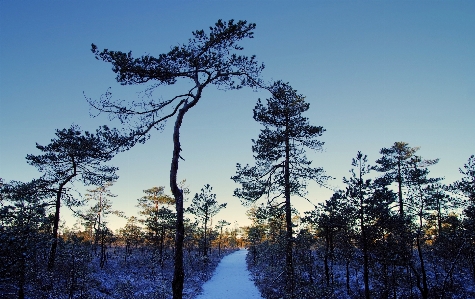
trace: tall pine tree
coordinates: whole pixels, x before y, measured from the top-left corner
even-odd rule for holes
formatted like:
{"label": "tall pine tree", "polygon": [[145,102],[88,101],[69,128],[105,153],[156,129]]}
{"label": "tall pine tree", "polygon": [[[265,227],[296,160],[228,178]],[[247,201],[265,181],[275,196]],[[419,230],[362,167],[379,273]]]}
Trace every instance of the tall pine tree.
{"label": "tall pine tree", "polygon": [[94,43],[91,49],[96,58],[112,64],[113,70],[117,75],[116,80],[123,85],[145,84],[149,82],[154,85],[148,87],[148,91],[181,82],[186,85],[180,85],[183,89],[174,96],[161,100],[149,99],[141,102],[114,100],[109,92],[98,101],[89,100],[90,104],[100,112],[109,114],[130,125],[133,142],[145,142],[154,129],[160,130],[167,120],[175,118],[175,122],[173,134],[173,152],[170,173],[170,187],[174,197],[177,216],[176,225],[174,269],[174,276],[172,286],[174,299],[181,299],[183,295],[184,272],[183,263],[183,250],[185,229],[184,222],[183,192],[178,183],[178,169],[182,148],[180,138],[180,129],[186,113],[200,102],[205,88],[213,85],[221,89],[239,89],[245,86],[254,87],[260,86],[260,74],[265,65],[258,64],[254,56],[237,55],[244,48],[238,43],[247,38],[252,38],[256,25],[245,21],[235,22],[231,20],[227,22],[220,20],[210,27],[208,34],[203,30],[197,30],[192,33],[193,37],[186,43],[172,47],[170,51],[156,57],[145,55],[138,58],[133,57],[131,52],[111,51],[107,49],[100,51]]}
{"label": "tall pine tree", "polygon": [[[310,125],[308,119],[301,115],[309,109],[309,104],[305,102],[305,98],[296,91],[287,83],[278,81],[268,88],[272,95],[265,105],[259,100],[254,110],[254,119],[264,126],[257,140],[253,140],[253,150],[256,165],[243,167],[237,163],[237,174],[231,178],[242,186],[234,191],[234,195],[240,198],[243,202],[254,202],[261,198],[266,198],[269,204],[279,206],[284,205],[286,221],[286,298],[293,298],[293,270],[292,245],[293,241],[292,222],[291,195],[304,196],[307,182],[311,180],[322,183],[327,177],[323,174],[323,169],[312,167],[305,154],[305,149],[321,150],[323,143],[317,139],[325,131],[323,127]],[[276,202],[283,198],[284,202]]]}

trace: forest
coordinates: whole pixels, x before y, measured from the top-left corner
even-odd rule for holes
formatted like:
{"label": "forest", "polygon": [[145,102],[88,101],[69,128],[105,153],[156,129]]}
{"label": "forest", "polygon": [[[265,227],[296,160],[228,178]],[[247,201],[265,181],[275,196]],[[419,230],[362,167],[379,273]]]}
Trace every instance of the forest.
{"label": "forest", "polygon": [[[168,99],[147,97],[141,102],[116,100],[108,90],[100,99],[85,98],[94,112],[119,119],[124,128],[116,129],[103,125],[94,132],[84,131],[77,125],[57,130],[48,145],[35,144],[39,154],[26,155],[27,163],[39,171],[38,177],[28,182],[0,180],[0,294],[5,298],[195,298],[223,256],[239,248],[248,247],[247,263],[254,281],[265,298],[475,298],[475,156],[469,156],[466,165],[458,165],[461,179],[449,183],[430,175],[430,167],[438,163],[437,157],[424,158],[418,155],[419,147],[400,141],[381,147],[378,160],[370,164],[366,154],[359,151],[349,163],[349,176],[342,178],[344,187],[310,211],[297,211],[292,202],[298,198],[306,199],[308,183],[313,182],[325,187],[329,179],[328,169],[316,168],[306,155],[307,151],[320,152],[324,144],[320,139],[325,130],[323,126],[314,126],[304,114],[311,108],[305,97],[285,81],[266,82],[260,75],[264,67],[254,56],[237,55],[243,48],[238,42],[253,37],[255,24],[244,21],[219,21],[207,31],[197,29],[190,40],[157,57],[146,55],[136,58],[129,52],[101,50],[93,43],[90,50],[96,59],[110,64],[120,85],[143,85],[149,91],[184,82],[183,91]],[[178,180],[178,164],[184,162],[179,131],[188,111],[205,99],[203,91],[211,85],[226,90],[246,88],[265,90],[269,98],[257,101],[252,117],[262,126],[258,136],[251,136],[254,161],[239,161],[231,179],[240,186],[233,193],[248,209],[247,215],[252,222],[249,226],[239,227],[217,216],[227,203],[219,203],[209,183],[193,195],[186,182]],[[161,131],[166,120],[173,121],[173,147],[169,186],[150,186],[135,203],[141,213],[128,217],[124,228],[113,231],[107,226],[110,215],[125,217],[123,211],[115,210],[111,186],[119,179],[118,168],[109,164],[114,157],[151,138],[151,131]],[[73,228],[61,227],[61,214],[64,209],[72,209],[78,221]],[[80,185],[88,189],[81,197],[75,189]]]}

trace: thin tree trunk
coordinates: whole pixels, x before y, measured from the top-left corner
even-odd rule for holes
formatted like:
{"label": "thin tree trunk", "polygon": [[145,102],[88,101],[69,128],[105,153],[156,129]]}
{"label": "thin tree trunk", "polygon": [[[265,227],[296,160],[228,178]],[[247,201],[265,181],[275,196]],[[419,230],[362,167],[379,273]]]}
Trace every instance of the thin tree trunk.
{"label": "thin tree trunk", "polygon": [[207,223],[206,225],[207,221],[205,218],[204,233],[204,245],[203,256],[206,257],[207,257]]}
{"label": "thin tree trunk", "polygon": [[422,298],[425,299],[427,299],[429,291],[428,292],[427,276],[425,268],[425,264],[424,262],[422,250],[419,237],[418,235],[416,242],[421,269],[422,279],[422,288],[420,288]]}
{"label": "thin tree trunk", "polygon": [[401,164],[401,160],[399,160],[398,163],[398,171],[397,175],[398,191],[399,209],[400,216],[403,217],[404,215],[403,199],[402,192],[402,183]]}
{"label": "thin tree trunk", "polygon": [[365,297],[366,299],[370,299],[369,277],[369,256],[366,242],[365,237],[365,232],[363,232],[363,274],[365,293]]}
{"label": "thin tree trunk", "polygon": [[[290,142],[289,138],[288,133],[286,133],[285,142],[285,162],[284,169],[285,191],[285,200],[286,234],[286,294],[286,298],[293,298],[294,284],[293,270],[292,237],[293,234],[292,229],[291,206],[290,197]],[[289,121],[287,118],[287,125]]]}
{"label": "thin tree trunk", "polygon": [[183,196],[183,190],[179,188],[177,181],[177,177],[179,162],[181,148],[180,141],[180,129],[185,113],[191,108],[197,104],[201,96],[201,93],[204,86],[198,86],[197,92],[192,102],[183,101],[184,106],[179,110],[174,128],[173,141],[174,146],[170,174],[170,186],[175,199],[176,213],[176,228],[175,243],[174,266],[174,274],[172,283],[173,299],[182,299],[183,295],[184,274],[183,259],[184,231],[184,219]]}
{"label": "thin tree trunk", "polygon": [[367,245],[367,239],[365,222],[364,217],[365,213],[364,206],[364,198],[362,188],[363,181],[362,174],[362,164],[360,159],[359,161],[359,189],[360,211],[360,224],[362,237],[363,255],[363,275],[365,294],[365,299],[370,299],[369,278],[369,257]]}
{"label": "thin tree trunk", "polygon": [[[325,239],[326,243],[325,249],[324,264],[325,274],[327,287],[331,286],[330,285],[330,272],[328,264],[329,248],[329,240],[328,231],[327,231],[325,235]],[[326,229],[328,230],[328,228]]]}
{"label": "thin tree trunk", "polygon": [[56,191],[55,212],[53,224],[53,242],[51,246],[48,262],[48,266],[47,267],[49,271],[53,270],[54,266],[58,242],[58,234],[60,215],[60,211],[62,192],[65,185],[70,181],[77,175],[77,170],[76,163],[73,159],[73,173],[62,182],[59,186],[58,190]]}
{"label": "thin tree trunk", "polygon": [[21,253],[19,269],[20,270],[18,284],[18,289],[19,287],[18,294],[18,299],[23,299],[25,298],[24,289],[26,278],[26,265],[25,256],[26,248],[21,247]]}
{"label": "thin tree trunk", "polygon": [[162,225],[161,229],[160,246],[160,253],[159,251],[160,257],[160,262],[162,269],[164,265],[163,258],[163,251],[164,243],[165,233],[165,229],[163,225]]}
{"label": "thin tree trunk", "polygon": [[60,215],[61,195],[62,191],[62,187],[61,185],[56,195],[55,208],[55,212],[53,224],[53,240],[50,251],[48,262],[48,270],[53,270],[54,266],[58,242],[58,232]]}
{"label": "thin tree trunk", "polygon": [[223,230],[222,225],[220,229],[220,234],[218,242],[218,256],[221,256],[221,244],[222,232],[222,228]]}
{"label": "thin tree trunk", "polygon": [[106,261],[106,252],[105,235],[105,229],[101,229],[101,250],[100,265],[101,270],[104,266]]}

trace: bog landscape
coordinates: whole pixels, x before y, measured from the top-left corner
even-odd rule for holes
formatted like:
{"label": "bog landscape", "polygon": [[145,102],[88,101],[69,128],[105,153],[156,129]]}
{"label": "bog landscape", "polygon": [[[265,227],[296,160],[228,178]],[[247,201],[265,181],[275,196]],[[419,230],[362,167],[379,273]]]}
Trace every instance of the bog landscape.
{"label": "bog landscape", "polygon": [[[89,129],[88,121],[77,123],[49,132],[49,142],[31,140],[25,164],[36,171],[33,179],[19,180],[2,171],[0,182],[0,298],[105,298],[188,298],[262,298],[269,299],[366,298],[475,298],[475,148],[470,148],[460,164],[433,172],[442,161],[436,156],[422,156],[425,148],[412,143],[413,137],[403,125],[394,127],[398,134],[385,133],[363,146],[366,132],[358,131],[361,143],[345,145],[354,153],[351,158],[341,156],[347,174],[337,178],[329,165],[321,166],[319,160],[329,142],[325,137],[340,128],[350,129],[363,119],[373,117],[372,113],[338,121],[343,127],[332,126],[332,131],[315,115],[322,107],[312,94],[303,94],[296,87],[301,83],[290,81],[266,60],[265,52],[257,56],[250,54],[259,29],[254,22],[229,18],[191,32],[188,40],[170,40],[162,53],[137,55],[127,49],[114,49],[104,41],[90,44],[87,56],[98,68],[105,65],[113,71],[106,73],[117,83],[96,97],[86,90],[81,96],[97,127]],[[195,119],[194,111],[215,97],[237,96],[246,90],[258,93],[248,114],[257,131],[240,129],[250,142],[246,156],[233,157],[224,146],[221,151],[234,168],[233,172],[215,174],[233,183],[230,197],[217,196],[218,181],[205,182],[202,186],[190,185],[209,171],[203,167],[184,178],[180,171],[197,158],[187,154],[205,143],[190,144],[184,131]],[[141,195],[127,200],[127,210],[119,208],[114,186],[121,183],[121,173],[114,161],[141,148],[158,147],[154,140],[160,140],[160,154],[167,160],[166,167],[149,165],[155,173],[165,174],[166,179],[141,190]],[[246,225],[237,223],[228,215],[239,212],[231,207],[231,201],[238,202],[245,210]],[[142,90],[130,99],[120,91],[131,86]],[[425,137],[443,142],[442,134],[433,134],[427,125]],[[218,165],[218,157],[204,155],[197,160]],[[316,189],[325,191],[328,197],[316,199]],[[473,117],[466,122],[469,132],[473,132]],[[147,179],[143,173],[133,173],[138,180]],[[370,126],[385,128],[381,119]],[[473,116],[473,102],[464,109]],[[201,130],[201,134],[213,137],[213,131]],[[112,225],[115,219],[121,219],[122,227]],[[336,119],[339,113],[336,106],[331,114]],[[396,113],[386,108],[387,118]],[[473,143],[475,134],[464,138]],[[474,95],[473,85],[465,94]],[[264,72],[268,68],[274,70],[271,76]],[[349,110],[359,105],[348,102]],[[209,114],[223,113],[210,109]],[[443,116],[433,122],[444,122]]]}

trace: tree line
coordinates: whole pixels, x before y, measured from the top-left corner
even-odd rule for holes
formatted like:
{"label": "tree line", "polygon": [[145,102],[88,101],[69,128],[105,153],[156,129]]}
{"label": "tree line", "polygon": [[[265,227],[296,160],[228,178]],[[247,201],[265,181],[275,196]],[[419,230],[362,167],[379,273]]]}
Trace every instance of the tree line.
{"label": "tree line", "polygon": [[[371,166],[365,154],[358,152],[351,162],[350,176],[343,178],[344,188],[336,191],[330,198],[302,216],[296,210],[291,208],[290,226],[296,229],[296,233],[289,238],[289,222],[285,205],[286,201],[276,202],[269,193],[264,196],[265,200],[260,204],[254,204],[248,213],[253,224],[246,230],[250,246],[249,267],[255,272],[256,280],[265,298],[443,298],[472,297],[475,283],[475,220],[473,211],[475,206],[475,156],[469,157],[467,163],[460,168],[461,179],[450,184],[444,184],[441,178],[430,177],[430,167],[437,163],[438,159],[424,159],[417,154],[418,148],[403,142],[396,142],[391,146],[380,150],[381,157]],[[293,263],[285,263],[289,250],[292,255]],[[243,191],[238,188],[237,195],[242,197]],[[238,164],[238,173],[243,172]],[[243,184],[244,189],[248,190],[247,184]]]}
{"label": "tree line", "polygon": [[[173,197],[166,194],[164,186],[144,190],[144,195],[136,201],[139,211],[138,215],[126,217],[123,212],[113,208],[114,195],[110,190],[111,182],[88,189],[84,196],[73,199],[71,194],[64,203],[74,210],[77,221],[72,228],[56,223],[56,198],[44,181],[39,185],[37,179],[29,183],[15,182],[2,183],[0,187],[1,204],[0,217],[1,224],[0,239],[0,294],[5,298],[121,298],[129,297],[139,298],[169,298],[173,295],[168,280],[173,274],[173,263],[176,214],[171,207],[174,203]],[[243,245],[243,236],[240,228],[224,220],[216,221],[216,216],[227,204],[218,203],[210,185],[205,185],[202,190],[193,197],[184,217],[184,259],[186,278],[183,286],[194,291],[184,296],[191,299],[199,291],[201,284],[208,279],[222,256]],[[112,214],[128,219],[125,226],[113,232],[108,226]],[[129,282],[144,280],[149,287],[142,291],[141,285]],[[190,194],[184,182],[180,182],[186,194]],[[127,284],[120,280],[120,276],[128,277]],[[64,189],[70,192],[73,186],[63,185]]]}

